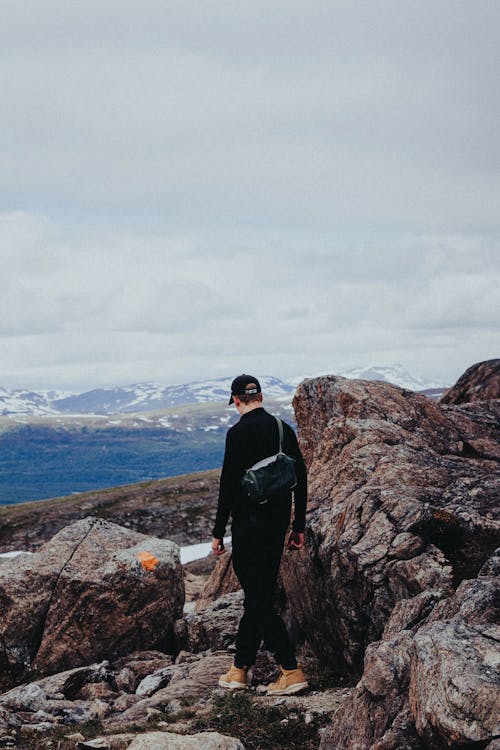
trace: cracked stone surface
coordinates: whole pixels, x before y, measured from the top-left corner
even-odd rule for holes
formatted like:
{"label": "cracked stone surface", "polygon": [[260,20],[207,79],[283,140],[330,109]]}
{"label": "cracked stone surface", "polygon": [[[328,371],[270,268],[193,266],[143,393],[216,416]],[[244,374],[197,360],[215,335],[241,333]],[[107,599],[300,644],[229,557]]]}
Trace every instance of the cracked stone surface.
{"label": "cracked stone surface", "polygon": [[[474,577],[500,542],[498,499],[500,492],[500,400],[488,400],[456,405],[438,403],[427,397],[390,384],[327,376],[303,381],[297,390],[294,401],[301,445],[308,467],[310,495],[307,518],[307,546],[297,553],[283,555],[281,574],[290,612],[315,653],[333,663],[341,657],[348,666],[361,662],[368,643],[380,639],[395,604],[431,589],[451,593],[462,579]],[[304,586],[303,581],[314,581],[314,586]]]}
{"label": "cracked stone surface", "polygon": [[[0,662],[32,665],[43,671],[50,672],[85,664],[104,657],[112,657],[139,649],[160,647],[165,651],[171,645],[174,621],[181,616],[184,597],[184,586],[177,545],[169,541],[152,538],[99,519],[89,517],[64,528],[34,554],[19,556],[0,567],[0,608],[3,614],[0,624]],[[151,553],[158,561],[154,569],[145,569],[138,555],[144,551]]]}
{"label": "cracked stone surface", "polygon": [[498,676],[500,633],[497,623],[500,598],[500,585],[496,575],[488,575],[491,565],[486,567],[476,580],[463,581],[453,595],[446,597],[438,592],[425,592],[395,607],[381,641],[370,644],[366,650],[363,676],[340,710],[335,714],[321,741],[321,750],[435,750],[445,747],[484,746],[500,733],[500,681]]}

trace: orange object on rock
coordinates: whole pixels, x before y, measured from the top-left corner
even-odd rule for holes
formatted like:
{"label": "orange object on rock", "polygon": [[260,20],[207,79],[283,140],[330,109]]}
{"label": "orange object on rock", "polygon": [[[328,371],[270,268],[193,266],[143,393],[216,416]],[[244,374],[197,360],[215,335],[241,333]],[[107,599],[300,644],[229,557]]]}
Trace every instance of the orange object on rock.
{"label": "orange object on rock", "polygon": [[156,568],[160,561],[151,553],[146,551],[142,551],[137,554],[138,559],[141,561],[142,567],[146,570],[152,571]]}

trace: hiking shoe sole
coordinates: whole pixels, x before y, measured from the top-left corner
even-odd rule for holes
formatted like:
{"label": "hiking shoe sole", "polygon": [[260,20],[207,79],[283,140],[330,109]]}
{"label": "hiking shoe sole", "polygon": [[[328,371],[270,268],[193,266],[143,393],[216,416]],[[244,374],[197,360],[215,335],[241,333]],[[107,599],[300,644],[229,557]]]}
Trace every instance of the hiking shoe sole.
{"label": "hiking shoe sole", "polygon": [[268,696],[275,696],[288,695],[296,693],[304,690],[309,687],[308,682],[301,682],[303,683],[298,683],[291,685],[284,689],[280,690],[268,690],[267,693]]}
{"label": "hiking shoe sole", "polygon": [[221,688],[222,687],[232,690],[237,689],[246,689],[246,684],[243,684],[239,682],[229,682],[225,681],[220,678],[218,684]]}

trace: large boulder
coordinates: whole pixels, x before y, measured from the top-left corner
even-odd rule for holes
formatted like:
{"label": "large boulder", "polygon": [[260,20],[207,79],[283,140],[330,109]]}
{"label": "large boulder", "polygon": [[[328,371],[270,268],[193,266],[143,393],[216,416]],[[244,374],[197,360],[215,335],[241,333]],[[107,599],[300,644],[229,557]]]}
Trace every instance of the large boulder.
{"label": "large boulder", "polygon": [[494,359],[478,363],[468,368],[455,384],[445,392],[441,398],[441,403],[454,404],[466,403],[500,398],[500,359]]}
{"label": "large boulder", "polygon": [[320,750],[440,750],[444,747],[484,747],[500,733],[500,688],[498,676],[500,629],[497,624],[500,585],[490,564],[484,567],[477,579],[463,581],[453,595],[446,597],[435,591],[425,592],[396,606],[386,627],[381,641],[369,645],[365,654],[363,676],[356,688],[333,718],[322,739]]}
{"label": "large boulder", "polygon": [[294,403],[302,449],[308,466],[310,494],[307,522],[307,545],[301,552],[283,556],[281,574],[291,611],[307,641],[319,657],[335,665],[342,658],[349,666],[359,664],[369,643],[379,640],[396,604],[430,590],[449,596],[462,579],[474,577],[499,543],[498,500],[500,487],[499,450],[500,401],[492,400],[458,406],[442,405],[424,396],[387,383],[327,376],[304,381],[297,390]]}
{"label": "large boulder", "polygon": [[0,567],[0,662],[31,665],[43,671],[52,672],[143,649],[156,648],[166,651],[172,648],[173,622],[181,616],[184,597],[184,586],[178,546],[169,541],[151,538],[97,518],[89,517],[74,523],[60,531],[36,553],[17,557]]}

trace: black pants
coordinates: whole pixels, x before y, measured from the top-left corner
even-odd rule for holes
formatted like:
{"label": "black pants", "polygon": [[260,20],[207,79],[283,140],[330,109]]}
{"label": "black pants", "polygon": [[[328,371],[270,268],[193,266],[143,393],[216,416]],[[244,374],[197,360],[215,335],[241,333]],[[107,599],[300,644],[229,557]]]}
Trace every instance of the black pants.
{"label": "black pants", "polygon": [[234,570],[245,594],[244,605],[244,613],[240,622],[237,636],[235,662],[236,667],[251,666],[255,661],[256,655],[262,640],[268,650],[272,652],[277,662],[286,669],[294,669],[297,665],[294,650],[283,622],[274,607],[274,600],[276,585],[284,542],[290,519],[291,499],[285,498],[259,507],[254,513],[234,518],[232,526],[232,558]]}

